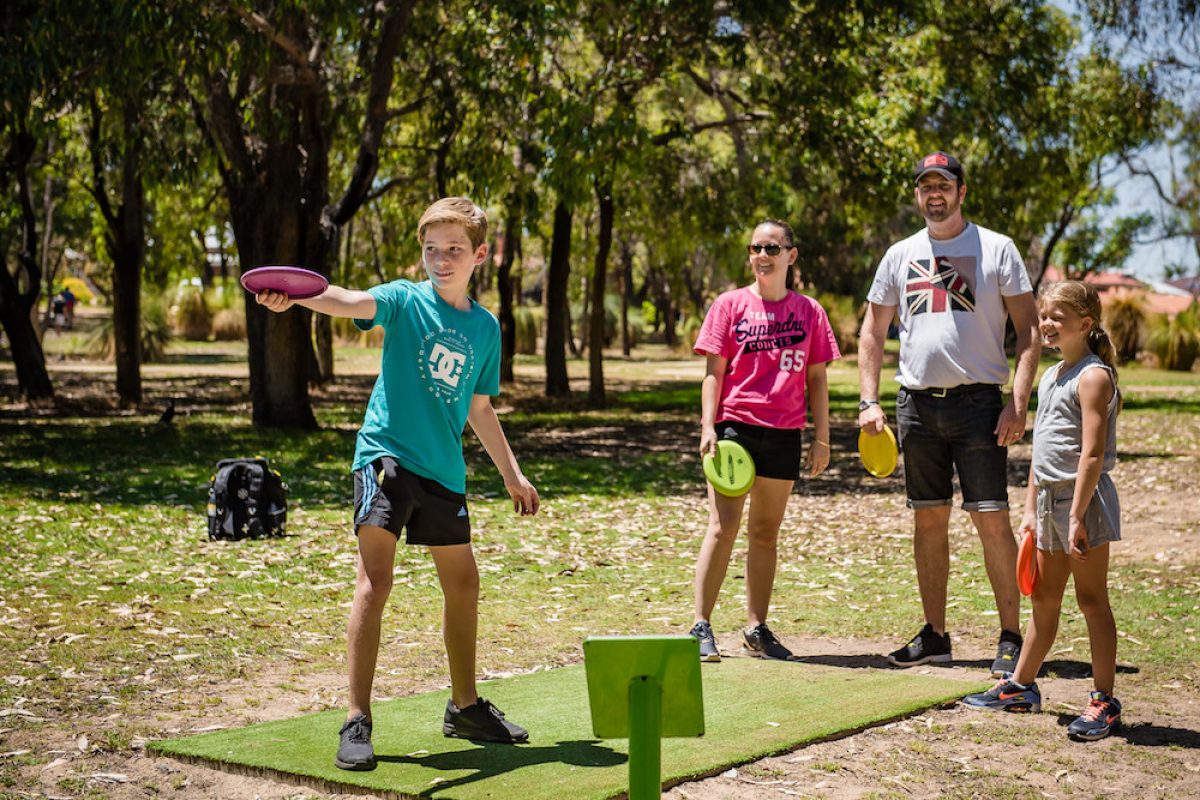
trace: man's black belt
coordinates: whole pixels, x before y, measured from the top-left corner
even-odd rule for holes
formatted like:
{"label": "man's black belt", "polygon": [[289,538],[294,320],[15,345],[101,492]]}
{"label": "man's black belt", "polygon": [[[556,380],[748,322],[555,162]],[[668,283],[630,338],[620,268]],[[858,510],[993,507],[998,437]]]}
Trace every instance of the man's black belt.
{"label": "man's black belt", "polygon": [[912,394],[941,398],[969,393],[986,389],[1000,390],[1001,386],[993,384],[973,383],[975,384],[965,384],[952,387],[929,387],[921,389],[908,389],[906,386],[906,391]]}

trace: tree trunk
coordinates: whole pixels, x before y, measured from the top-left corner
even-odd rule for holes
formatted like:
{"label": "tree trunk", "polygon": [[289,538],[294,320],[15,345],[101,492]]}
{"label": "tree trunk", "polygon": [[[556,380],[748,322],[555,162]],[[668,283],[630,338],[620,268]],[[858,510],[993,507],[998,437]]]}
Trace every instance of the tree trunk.
{"label": "tree trunk", "polygon": [[514,312],[512,270],[521,235],[521,219],[523,214],[518,193],[513,193],[508,199],[505,211],[506,216],[503,240],[503,250],[497,276],[497,286],[499,297],[499,321],[502,339],[501,366],[501,381],[505,383],[514,382],[515,332],[515,316]]}
{"label": "tree trunk", "polygon": [[20,393],[31,406],[50,407],[55,404],[54,388],[46,368],[44,352],[32,320],[42,279],[37,254],[38,241],[35,215],[29,183],[28,166],[36,145],[35,140],[25,130],[13,135],[2,163],[12,171],[9,177],[16,185],[17,205],[21,218],[21,247],[17,254],[17,263],[11,273],[6,260],[0,272],[0,320],[8,337]]}
{"label": "tree trunk", "polygon": [[605,395],[603,369],[603,353],[605,330],[605,298],[608,256],[611,248],[614,211],[611,181],[596,184],[595,188],[599,209],[599,230],[591,286],[591,309],[589,331],[589,405],[602,408],[605,404]]}
{"label": "tree trunk", "polygon": [[566,362],[566,339],[568,322],[567,303],[567,292],[570,269],[570,254],[572,227],[572,208],[561,199],[555,207],[550,261],[547,278],[545,359],[547,396],[560,396],[569,394],[570,390]]}
{"label": "tree trunk", "polygon": [[332,320],[329,316],[322,314],[314,314],[312,321],[312,333],[315,351],[316,367],[315,384],[324,385],[333,379],[335,370],[335,362],[333,346]]}
{"label": "tree trunk", "polygon": [[621,307],[620,330],[622,352],[624,356],[629,357],[632,349],[631,332],[629,321],[629,309],[632,299],[633,265],[633,247],[628,237],[623,237],[619,246],[621,266]]}
{"label": "tree trunk", "polygon": [[[139,165],[140,143],[136,108],[126,100],[123,121],[123,138],[121,183],[122,201],[110,223],[108,234],[110,252],[113,257],[113,329],[115,352],[117,398],[120,408],[136,408],[142,401],[140,333],[140,286],[145,247],[145,219],[144,192]],[[95,186],[97,192],[105,192],[105,185]]]}

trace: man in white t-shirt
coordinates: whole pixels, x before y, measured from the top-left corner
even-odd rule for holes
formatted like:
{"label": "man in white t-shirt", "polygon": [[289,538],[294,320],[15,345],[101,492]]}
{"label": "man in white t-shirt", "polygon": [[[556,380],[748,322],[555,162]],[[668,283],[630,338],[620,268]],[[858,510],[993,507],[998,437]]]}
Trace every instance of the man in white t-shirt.
{"label": "man in white t-shirt", "polygon": [[[898,313],[900,337],[896,423],[904,459],[907,500],[915,515],[914,557],[926,625],[908,644],[887,656],[893,664],[904,667],[951,660],[951,643],[945,627],[949,558],[948,532],[955,471],[962,491],[962,507],[968,511],[979,535],[1002,629],[992,672],[996,677],[1015,668],[1022,642],[1019,630],[1019,596],[1015,575],[1016,548],[1007,502],[1007,447],[1022,439],[1040,348],[1035,300],[1022,258],[1010,238],[964,220],[961,206],[967,192],[962,166],[952,155],[939,151],[922,158],[915,167],[915,199],[928,227],[893,245],[881,261],[871,287],[859,345],[860,401],[859,427],[878,435],[888,421],[879,404],[879,382],[884,344],[890,322]],[[1000,390],[1010,375],[1004,345],[1006,320],[1011,318],[1016,332],[1016,366],[1011,398],[1005,404]]]}

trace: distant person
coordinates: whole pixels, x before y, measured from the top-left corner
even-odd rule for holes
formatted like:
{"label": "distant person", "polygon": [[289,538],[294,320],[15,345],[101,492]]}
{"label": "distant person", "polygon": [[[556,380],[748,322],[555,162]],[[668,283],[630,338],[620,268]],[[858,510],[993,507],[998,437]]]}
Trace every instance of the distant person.
{"label": "distant person", "polygon": [[77,298],[68,286],[63,288],[61,295],[64,302],[64,322],[67,329],[73,328]]}
{"label": "distant person", "polygon": [[62,292],[54,296],[52,303],[52,316],[55,332],[61,334],[66,324],[66,305],[67,301]]}
{"label": "distant person", "polygon": [[1105,737],[1120,725],[1121,704],[1113,695],[1116,666],[1117,634],[1108,594],[1109,543],[1120,540],[1120,512],[1117,491],[1109,475],[1116,461],[1116,420],[1120,404],[1113,345],[1101,325],[1101,303],[1095,288],[1082,282],[1068,281],[1049,285],[1040,296],[1040,327],[1046,345],[1059,349],[1063,360],[1045,371],[1039,385],[1029,482],[1021,528],[1036,533],[1038,578],[1032,596],[1033,609],[1022,652],[1013,674],[1004,676],[991,691],[966,697],[964,703],[971,708],[1039,712],[1042,698],[1035,680],[1056,636],[1066,581],[1073,575],[1077,602],[1086,622],[1090,644],[1093,687],[1085,711],[1067,727],[1069,736],[1090,741]]}
{"label": "distant person", "polygon": [[257,302],[278,313],[296,304],[320,313],[351,318],[364,331],[381,324],[385,331],[381,369],[358,434],[354,459],[355,516],[359,555],[356,587],[348,628],[349,709],[335,763],[348,771],[375,768],[370,700],[380,641],[381,618],[392,586],[397,540],[404,529],[407,543],[429,547],[444,595],[444,635],[452,687],[443,720],[443,735],[481,741],[511,743],[527,741],[528,733],[478,694],[475,680],[479,577],[470,542],[471,530],[465,494],[465,471],[461,435],[468,421],[501,474],[518,514],[533,515],[539,508],[539,494],[523,474],[503,432],[489,397],[499,392],[500,331],[495,317],[466,294],[474,270],[487,256],[485,212],[464,197],[438,199],[420,218],[417,233],[428,280],[420,283],[398,280],[361,291],[331,286],[318,297],[294,301],[276,290],[259,293]]}
{"label": "distant person", "polygon": [[[699,448],[701,455],[715,451],[718,439],[733,439],[746,448],[754,462],[756,477],[748,495],[726,497],[708,486],[709,521],[696,566],[694,590],[695,623],[690,633],[698,640],[702,661],[719,662],[721,657],[710,622],[732,554],[747,497],[751,503],[747,523],[746,626],[742,633],[745,649],[753,656],[779,660],[793,660],[793,654],[766,625],[777,562],[777,541],[788,498],[801,472],[802,459],[808,477],[818,476],[830,462],[829,403],[826,363],[841,356],[825,310],[815,300],[792,290],[792,267],[798,256],[793,230],[785,222],[766,220],[754,228],[748,248],[748,262],[755,281],[748,286],[721,294],[708,311],[695,346],[695,353],[706,355],[706,374],[702,384],[702,424]],[[803,458],[803,432],[811,410],[814,425],[812,439]]]}
{"label": "distant person", "polygon": [[[886,251],[871,286],[859,345],[860,428],[878,435],[888,422],[879,402],[879,382],[885,338],[891,321],[898,312],[900,345],[898,374],[897,420],[904,461],[907,503],[915,514],[914,554],[925,625],[909,643],[888,655],[892,664],[903,667],[952,660],[951,639],[945,628],[949,557],[948,529],[953,496],[952,479],[956,471],[962,492],[962,508],[968,511],[982,543],[986,569],[999,613],[1001,629],[992,675],[1012,671],[1023,643],[1019,630],[1019,596],[1015,573],[1016,545],[1009,517],[1006,448],[1022,439],[1039,354],[1036,305],[1025,267],[1012,239],[964,220],[961,206],[968,192],[963,170],[956,158],[939,150],[919,160],[914,171],[915,201],[928,226]],[[1001,391],[1010,374],[1004,344],[1006,323],[1010,318],[1016,331],[1016,367],[1011,399],[1005,404]]]}

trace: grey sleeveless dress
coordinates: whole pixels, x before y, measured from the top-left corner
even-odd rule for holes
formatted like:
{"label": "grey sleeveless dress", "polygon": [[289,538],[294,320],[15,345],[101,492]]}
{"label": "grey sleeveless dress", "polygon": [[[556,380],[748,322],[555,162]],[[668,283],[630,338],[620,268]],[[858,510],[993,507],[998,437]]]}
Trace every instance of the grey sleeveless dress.
{"label": "grey sleeveless dress", "polygon": [[[1111,369],[1097,356],[1090,354],[1065,371],[1062,362],[1048,369],[1040,381],[1033,439],[1033,472],[1038,483],[1037,504],[1037,548],[1049,551],[1070,551],[1068,521],[1082,446],[1082,410],[1078,395],[1079,380],[1085,371],[1092,368],[1104,369],[1113,378]],[[1101,475],[1084,517],[1090,548],[1120,539],[1120,513],[1118,493],[1108,473],[1116,463],[1116,420],[1119,402],[1114,379],[1114,392],[1107,410],[1107,435]]]}

